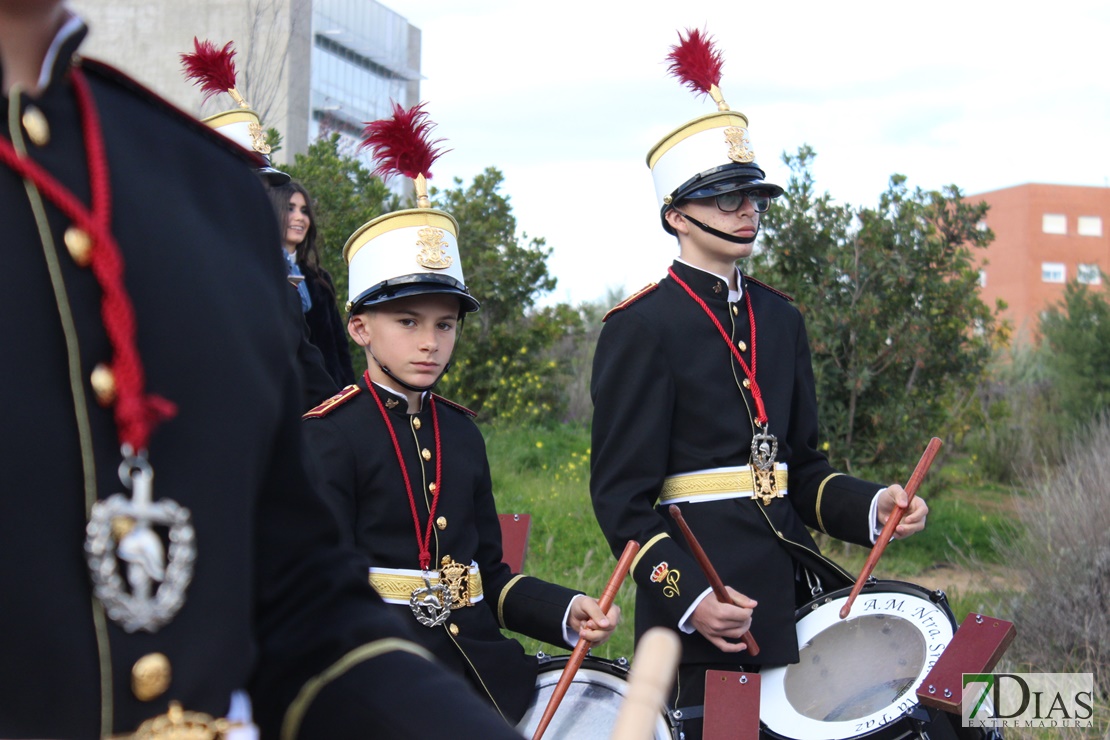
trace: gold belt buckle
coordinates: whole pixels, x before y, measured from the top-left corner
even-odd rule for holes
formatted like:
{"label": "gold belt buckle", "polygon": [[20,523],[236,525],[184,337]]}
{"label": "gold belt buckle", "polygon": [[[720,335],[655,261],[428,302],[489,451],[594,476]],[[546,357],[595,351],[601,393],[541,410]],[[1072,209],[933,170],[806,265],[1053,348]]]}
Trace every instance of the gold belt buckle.
{"label": "gold belt buckle", "polygon": [[460,563],[454,562],[448,554],[441,559],[440,581],[447,589],[451,599],[451,610],[471,606],[470,581],[470,566]]}
{"label": "gold belt buckle", "polygon": [[777,489],[777,485],[774,467],[770,469],[753,469],[754,476],[753,477],[754,489],[753,496],[761,501],[764,506],[768,506],[775,497],[782,497],[782,493]]}
{"label": "gold belt buckle", "polygon": [[184,710],[178,702],[172,700],[166,713],[147,720],[139,727],[129,740],[159,740],[163,739],[184,740],[214,740],[225,737],[234,724],[225,719],[216,719],[204,713]]}

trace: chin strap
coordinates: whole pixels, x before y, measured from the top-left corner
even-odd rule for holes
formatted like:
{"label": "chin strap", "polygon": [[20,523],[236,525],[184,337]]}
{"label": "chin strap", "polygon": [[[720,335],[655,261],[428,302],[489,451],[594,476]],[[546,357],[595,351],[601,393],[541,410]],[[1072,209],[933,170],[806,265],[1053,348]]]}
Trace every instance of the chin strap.
{"label": "chin strap", "polygon": [[386,375],[401,386],[408,390],[421,393],[431,391],[452,365],[449,361],[441,373],[432,383],[426,386],[415,386],[406,382],[391,372],[388,367],[379,361],[371,349],[367,348],[369,355]]}
{"label": "chin strap", "polygon": [[700,228],[704,231],[727,241],[740,244],[750,244],[754,242],[759,228],[757,224],[756,231],[756,235],[749,237],[741,237],[718,230],[698,220],[674,207],[675,212],[679,213],[682,217]]}

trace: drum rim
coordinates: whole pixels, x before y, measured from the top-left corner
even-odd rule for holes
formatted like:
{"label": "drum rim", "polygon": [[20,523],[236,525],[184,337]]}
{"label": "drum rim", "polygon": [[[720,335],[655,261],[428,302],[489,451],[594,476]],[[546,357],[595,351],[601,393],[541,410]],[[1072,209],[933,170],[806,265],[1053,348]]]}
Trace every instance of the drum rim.
{"label": "drum rim", "polygon": [[[760,712],[761,724],[772,736],[806,740],[831,737],[866,737],[895,726],[919,705],[916,695],[916,690],[953,638],[958,626],[943,590],[931,590],[909,582],[890,580],[874,580],[865,584],[853,608],[858,609],[862,599],[873,594],[894,594],[913,598],[919,602],[927,603],[945,617],[951,631],[945,631],[944,643],[935,657],[930,658],[927,650],[926,659],[912,687],[897,700],[863,717],[824,723],[798,713],[785,697],[785,674],[789,666],[771,668],[761,671],[761,689]],[[797,629],[802,620],[822,610],[828,613],[834,610],[838,617],[839,608],[847,599],[852,589],[848,587],[815,598],[797,610],[795,624]],[[921,631],[923,626],[910,619],[905,619]],[[774,716],[771,724],[763,718]],[[788,720],[794,720],[789,728],[785,725]],[[882,724],[870,724],[880,719]]]}
{"label": "drum rim", "polygon": [[[571,684],[591,683],[596,686],[602,686],[620,697],[622,703],[627,697],[626,689],[630,663],[624,657],[614,660],[587,655]],[[539,661],[533,698],[525,712],[515,726],[518,731],[527,730],[535,730],[526,721],[534,718],[536,725],[546,705],[546,697],[542,705],[536,701],[536,696],[541,689],[549,689],[558,682],[558,676],[552,676],[553,680],[544,680],[545,674],[561,673],[569,659],[570,655],[549,656],[541,653],[538,657]],[[670,714],[665,708],[658,717],[655,724],[655,738],[675,738],[675,729]],[[581,680],[583,672],[589,676],[604,677],[602,681],[593,682]],[[556,722],[553,718],[549,731],[554,730]]]}

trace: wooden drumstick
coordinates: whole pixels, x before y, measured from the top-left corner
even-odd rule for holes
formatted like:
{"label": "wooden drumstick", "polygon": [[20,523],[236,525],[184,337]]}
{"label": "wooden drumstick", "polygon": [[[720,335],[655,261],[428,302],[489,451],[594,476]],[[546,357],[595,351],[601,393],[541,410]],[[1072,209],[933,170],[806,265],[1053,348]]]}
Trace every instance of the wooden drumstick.
{"label": "wooden drumstick", "polygon": [[637,644],[635,656],[629,675],[627,691],[609,740],[642,740],[653,737],[654,725],[665,710],[681,653],[681,643],[676,633],[669,629],[661,627],[653,627],[645,632]]}
{"label": "wooden drumstick", "polygon": [[935,437],[931,439],[905,487],[907,498],[906,507],[896,506],[889,517],[874,545],[864,566],[853,587],[847,600],[840,610],[839,615],[840,619],[846,619],[854,602],[861,591],[864,584],[870,576],[906,510],[912,501],[942,444],[939,438]]}
{"label": "wooden drumstick", "polygon": [[[678,524],[685,538],[719,602],[729,604],[733,602],[725,586],[712,565],[703,549],[686,523],[678,506],[671,504],[669,508],[669,513]],[[747,646],[747,650],[750,655],[755,656],[759,654],[759,648],[750,630],[741,636],[741,641]]]}
{"label": "wooden drumstick", "polygon": [[[563,670],[531,740],[540,740],[584,659],[590,643],[581,635]],[[603,613],[607,613],[640,547],[638,542],[629,540],[598,602]]]}

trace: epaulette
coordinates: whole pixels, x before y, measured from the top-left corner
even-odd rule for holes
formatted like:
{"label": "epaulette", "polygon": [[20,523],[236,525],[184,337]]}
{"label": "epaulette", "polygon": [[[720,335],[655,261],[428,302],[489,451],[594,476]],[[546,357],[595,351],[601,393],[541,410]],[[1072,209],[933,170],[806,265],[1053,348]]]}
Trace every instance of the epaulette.
{"label": "epaulette", "polygon": [[445,398],[437,394],[433,393],[434,398],[439,402],[443,403],[450,407],[455,409],[472,418],[477,418],[477,413],[455,402]]}
{"label": "epaulette", "polygon": [[303,414],[303,419],[318,418],[322,418],[339,406],[345,403],[360,393],[363,390],[357,385],[352,384],[347,386],[340,391],[311,410]]}
{"label": "epaulette", "polygon": [[659,283],[652,282],[637,291],[623,300],[607,312],[603,318],[603,322],[607,321],[610,316],[615,313],[626,308],[635,302],[656,289]]}
{"label": "epaulette", "polygon": [[195,117],[138,82],[124,72],[100,60],[81,57],[80,63],[82,68],[114,83],[178,120],[198,134],[227,151],[254,168],[259,168],[267,164],[260,155],[244,148]]}
{"label": "epaulette", "polygon": [[745,282],[757,285],[781,297],[790,302],[794,302],[794,298],[790,295],[766,284],[749,276],[745,275],[744,278]]}

